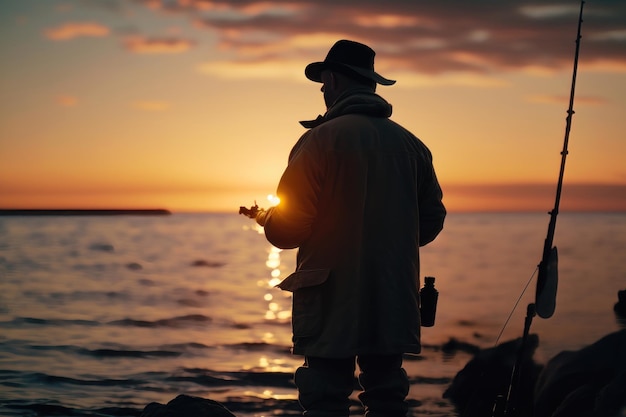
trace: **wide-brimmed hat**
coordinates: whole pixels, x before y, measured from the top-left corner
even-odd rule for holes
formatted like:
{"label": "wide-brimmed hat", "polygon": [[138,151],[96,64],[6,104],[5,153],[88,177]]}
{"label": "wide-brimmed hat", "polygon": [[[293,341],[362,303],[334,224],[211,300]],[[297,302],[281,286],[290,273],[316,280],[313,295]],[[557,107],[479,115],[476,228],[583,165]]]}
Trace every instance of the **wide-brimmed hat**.
{"label": "wide-brimmed hat", "polygon": [[323,62],[315,62],[308,65],[305,69],[305,74],[308,79],[317,82],[322,82],[321,77],[321,72],[327,69],[339,71],[348,75],[355,75],[366,78],[382,85],[393,85],[396,81],[385,78],[374,71],[374,63],[375,51],[366,45],[354,41],[346,40],[339,40],[332,46]]}

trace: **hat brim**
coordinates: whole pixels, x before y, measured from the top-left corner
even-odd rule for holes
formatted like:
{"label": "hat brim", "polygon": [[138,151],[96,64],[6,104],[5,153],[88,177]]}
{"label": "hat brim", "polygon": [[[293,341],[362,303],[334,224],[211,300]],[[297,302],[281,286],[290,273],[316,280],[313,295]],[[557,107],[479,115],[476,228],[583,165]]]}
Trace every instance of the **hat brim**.
{"label": "hat brim", "polygon": [[383,85],[393,85],[397,81],[388,79],[373,71],[369,71],[362,68],[335,62],[315,62],[308,65],[305,69],[305,74],[308,79],[315,82],[322,83],[321,74],[325,69],[333,70],[337,70],[341,72],[349,72],[376,82],[377,83]]}

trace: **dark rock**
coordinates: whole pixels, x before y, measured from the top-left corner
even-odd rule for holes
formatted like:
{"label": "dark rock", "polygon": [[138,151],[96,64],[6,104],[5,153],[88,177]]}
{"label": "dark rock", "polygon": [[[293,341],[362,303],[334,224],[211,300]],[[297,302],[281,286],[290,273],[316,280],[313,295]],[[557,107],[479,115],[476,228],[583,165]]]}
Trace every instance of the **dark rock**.
{"label": "dark rock", "polygon": [[626,408],[626,330],[622,330],[603,337],[595,343],[577,351],[563,351],[550,360],[540,375],[536,385],[535,404],[535,417],[610,417],[618,415],[621,410]]}
{"label": "dark rock", "polygon": [[106,243],[92,243],[89,247],[89,249],[93,251],[97,251],[108,252],[113,253],[115,250],[113,245]]}
{"label": "dark rock", "polygon": [[142,265],[138,263],[134,262],[132,262],[127,264],[126,263],[126,267],[130,270],[139,270],[143,269]]}
{"label": "dark rock", "polygon": [[621,327],[626,328],[626,290],[619,290],[618,293],[618,302],[615,304],[613,309],[615,313],[617,320]]}
{"label": "dark rock", "polygon": [[[457,409],[460,417],[491,416],[493,408],[499,395],[506,397],[511,380],[511,377],[518,353],[522,343],[522,338],[500,344],[493,348],[480,350],[455,377],[450,385],[443,394],[444,398],[448,398]],[[525,416],[532,415],[532,400],[534,384],[542,367],[532,359],[539,342],[537,334],[528,335],[527,344],[522,359],[522,370],[516,394],[519,416]]]}
{"label": "dark rock", "polygon": [[455,338],[450,338],[448,342],[444,343],[441,348],[444,353],[449,354],[453,354],[459,351],[461,351],[472,354],[476,354],[481,350],[478,346],[465,342],[460,341]]}
{"label": "dark rock", "polygon": [[218,402],[208,399],[197,397],[184,395],[180,395],[165,405],[156,402],[148,404],[144,409],[140,417],[236,417],[228,409]]}
{"label": "dark rock", "polygon": [[194,267],[205,267],[216,268],[224,266],[224,263],[220,262],[216,262],[204,260],[194,260],[191,265]]}

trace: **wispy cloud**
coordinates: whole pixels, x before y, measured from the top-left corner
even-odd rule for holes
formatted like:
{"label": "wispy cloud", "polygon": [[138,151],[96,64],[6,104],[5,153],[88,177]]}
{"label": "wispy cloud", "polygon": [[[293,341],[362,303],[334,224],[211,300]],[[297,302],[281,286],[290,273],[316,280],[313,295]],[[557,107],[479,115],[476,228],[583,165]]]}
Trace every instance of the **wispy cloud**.
{"label": "wispy cloud", "polygon": [[75,38],[88,36],[89,37],[101,37],[108,36],[110,32],[109,28],[98,23],[92,22],[70,22],[57,27],[45,30],[44,35],[49,39],[57,41],[69,40]]}
{"label": "wispy cloud", "polygon": [[[378,52],[377,68],[392,77],[398,74],[416,74],[460,79],[457,74],[474,75],[472,83],[480,79],[482,84],[496,73],[523,72],[540,76],[570,70],[573,60],[579,5],[569,0],[553,0],[550,4],[532,3],[451,0],[444,2],[390,0],[383,3],[370,0],[270,0],[266,1],[242,0],[235,2],[227,0],[136,0],[132,4],[147,8],[165,19],[172,17],[188,19],[189,29],[209,31],[211,40],[219,49],[219,56],[210,57],[198,67],[201,71],[222,76],[236,77],[256,73],[258,77],[283,76],[292,72],[292,63],[323,58],[334,40],[348,38],[368,43]],[[626,3],[612,0],[596,0],[585,5],[580,64],[588,71],[621,73],[626,71]],[[121,38],[121,46],[131,52],[141,54],[175,54],[187,51],[197,46],[197,42],[187,38],[178,27],[161,36],[129,36]],[[110,28],[93,22],[69,23],[45,31],[48,39],[65,40],[83,36],[107,36]],[[286,68],[271,70],[284,63],[288,64]]]}
{"label": "wispy cloud", "polygon": [[125,49],[134,53],[147,54],[172,54],[184,52],[188,50],[196,44],[190,40],[170,37],[168,38],[150,38],[138,36],[126,37],[123,42]]}
{"label": "wispy cloud", "polygon": [[577,5],[572,3],[573,4],[549,4],[545,5],[541,4],[527,5],[520,7],[520,12],[524,15],[537,19],[548,19],[566,16],[575,16],[579,13],[579,8]]}
{"label": "wispy cloud", "polygon": [[[520,6],[519,2],[494,2],[490,0],[433,2],[421,1],[391,0],[384,2],[356,0],[349,1],[323,0],[296,1],[292,0],[257,1],[197,0],[160,1],[143,0],[144,4],[167,13],[180,13],[193,19],[196,26],[210,31],[217,36],[220,46],[242,65],[249,63],[249,52],[256,51],[258,59],[293,59],[316,56],[322,59],[331,43],[318,35],[333,34],[334,41],[342,36],[371,44],[394,68],[431,75],[452,72],[489,73],[542,68],[546,71],[558,71],[570,68],[573,57],[579,6],[571,1],[555,0],[548,5],[538,3]],[[594,70],[623,71],[626,61],[626,3],[609,0],[597,0],[586,5],[583,29],[584,44],[580,62],[594,63]],[[310,37],[318,41],[298,48],[285,41],[295,37]]]}

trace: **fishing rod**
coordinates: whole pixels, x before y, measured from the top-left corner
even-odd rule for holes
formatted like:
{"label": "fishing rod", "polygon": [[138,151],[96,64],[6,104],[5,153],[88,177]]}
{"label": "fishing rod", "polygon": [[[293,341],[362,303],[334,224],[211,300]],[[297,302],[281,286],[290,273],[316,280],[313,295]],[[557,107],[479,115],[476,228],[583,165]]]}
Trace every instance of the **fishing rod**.
{"label": "fishing rod", "polygon": [[557,248],[553,244],[562,189],[570,133],[574,111],[573,109],[581,37],[581,30],[583,19],[583,8],[586,1],[582,0],[580,6],[573,71],[569,102],[567,113],[563,148],[561,152],[561,162],[554,207],[549,213],[550,217],[547,234],[544,244],[542,258],[538,266],[538,273],[535,302],[528,305],[524,326],[522,341],[513,370],[505,403],[495,401],[493,417],[511,417],[517,414],[518,399],[516,396],[521,374],[522,362],[532,321],[535,314],[544,319],[550,318],[554,313],[556,305],[556,295],[558,283],[558,255]]}
{"label": "fishing rod", "polygon": [[551,216],[543,250],[543,256],[539,266],[536,294],[537,315],[542,318],[550,318],[554,313],[556,301],[557,273],[557,248],[552,246],[556,227],[556,219],[558,214],[566,160],[568,153],[569,136],[574,112],[573,108],[574,102],[577,71],[580,46],[583,9],[585,1],[581,1],[576,42],[575,54],[569,104],[567,112],[565,132],[559,176],[556,193],[555,204],[553,210],[549,213]]}

